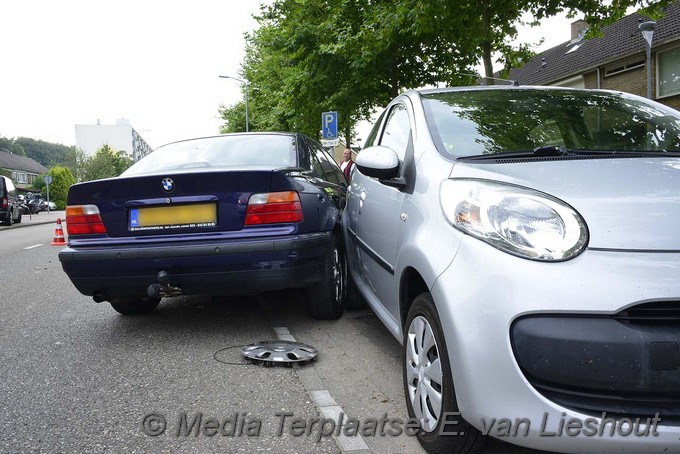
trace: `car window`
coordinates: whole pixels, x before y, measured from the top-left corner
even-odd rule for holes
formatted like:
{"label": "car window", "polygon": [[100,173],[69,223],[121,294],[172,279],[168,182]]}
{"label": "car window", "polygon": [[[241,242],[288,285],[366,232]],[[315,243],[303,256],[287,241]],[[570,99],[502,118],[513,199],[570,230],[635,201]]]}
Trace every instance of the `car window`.
{"label": "car window", "polygon": [[331,170],[340,184],[345,186],[347,185],[347,181],[342,171],[335,161],[333,157],[328,150],[324,149],[325,148],[320,147],[322,152],[331,165]]}
{"label": "car window", "polygon": [[312,151],[308,141],[306,140],[300,140],[298,143],[299,150],[297,160],[298,158],[298,167],[307,170],[312,169],[312,164],[310,156],[312,153]]}
{"label": "car window", "polygon": [[15,196],[16,194],[16,188],[14,184],[11,179],[7,178],[4,179],[6,185],[7,193],[7,194]]}
{"label": "car window", "polygon": [[316,167],[316,172],[325,180],[338,184],[340,184],[344,177],[340,181],[334,171],[334,161],[330,160],[321,146],[312,142],[310,146],[316,159],[318,167]]}
{"label": "car window", "polygon": [[382,124],[383,118],[385,114],[384,110],[382,114],[381,114],[371,130],[364,144],[364,148],[370,147],[374,145],[379,131]]}
{"label": "car window", "polygon": [[324,173],[320,163],[317,157],[315,152],[310,150],[310,157],[314,176],[318,177],[319,178],[324,178]]}
{"label": "car window", "polygon": [[431,133],[440,152],[458,157],[521,151],[531,151],[538,147],[556,146],[582,150],[641,151],[680,151],[680,114],[662,106],[653,107],[629,96],[614,93],[573,90],[510,90],[469,91],[465,90],[423,95],[423,104]]}
{"label": "car window", "polygon": [[403,161],[410,136],[410,123],[407,110],[403,104],[397,104],[391,108],[381,139],[380,145],[388,147],[397,153],[399,159]]}
{"label": "car window", "polygon": [[0,176],[0,194],[3,194],[5,183],[4,184],[5,180],[6,177],[2,176]]}
{"label": "car window", "polygon": [[168,144],[157,149],[126,170],[122,175],[127,176],[149,173],[170,171],[191,171],[197,169],[207,170],[243,166],[292,167],[297,166],[297,141],[295,136],[282,134],[266,134],[256,135],[237,134],[190,140]]}

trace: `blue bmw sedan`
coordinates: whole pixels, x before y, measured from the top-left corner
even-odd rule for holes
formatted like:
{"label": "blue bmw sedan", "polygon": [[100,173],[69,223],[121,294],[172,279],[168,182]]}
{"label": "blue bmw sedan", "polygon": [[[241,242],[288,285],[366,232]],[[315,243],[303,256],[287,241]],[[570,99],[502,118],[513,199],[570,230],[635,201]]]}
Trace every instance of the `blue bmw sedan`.
{"label": "blue bmw sedan", "polygon": [[67,199],[66,218],[68,246],[58,254],[63,269],[78,290],[98,302],[108,301],[122,315],[153,312],[163,297],[182,295],[226,295],[299,288],[305,290],[310,314],[316,318],[338,318],[344,309],[346,272],[340,213],[344,206],[347,181],[330,154],[309,137],[295,133],[248,133],[225,135],[181,141],[162,146],[129,168],[119,177],[76,184],[70,188]]}

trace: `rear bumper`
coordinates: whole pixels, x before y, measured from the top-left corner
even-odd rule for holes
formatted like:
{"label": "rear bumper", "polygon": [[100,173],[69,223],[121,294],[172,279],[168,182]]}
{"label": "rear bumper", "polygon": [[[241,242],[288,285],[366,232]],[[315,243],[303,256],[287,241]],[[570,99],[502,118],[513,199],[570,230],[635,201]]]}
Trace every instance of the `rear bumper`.
{"label": "rear bumper", "polygon": [[180,287],[184,294],[223,295],[259,292],[294,287],[306,287],[320,280],[319,270],[332,239],[332,232],[321,232],[309,234],[215,241],[195,242],[183,245],[153,244],[106,247],[93,246],[63,249],[59,254],[63,269],[80,292],[86,295],[124,296],[145,295],[149,285],[157,283],[158,272],[167,271],[170,275],[170,285]]}

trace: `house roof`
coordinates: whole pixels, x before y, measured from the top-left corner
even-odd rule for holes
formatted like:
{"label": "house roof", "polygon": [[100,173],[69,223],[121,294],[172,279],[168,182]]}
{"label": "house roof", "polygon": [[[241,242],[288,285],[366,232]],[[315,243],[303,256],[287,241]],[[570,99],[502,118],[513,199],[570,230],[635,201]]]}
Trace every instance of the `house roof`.
{"label": "house roof", "polygon": [[[649,20],[646,16],[634,13],[608,26],[602,28],[603,36],[581,41],[577,49],[567,52],[579,43],[572,44],[570,40],[563,43],[535,56],[522,67],[511,70],[509,74],[509,79],[515,80],[524,85],[541,85],[557,81],[581,74],[596,67],[640,53],[644,53],[646,49],[644,40],[638,28],[639,22]],[[680,39],[680,2],[675,2],[666,8],[664,16],[657,22],[653,37],[652,48]]]}
{"label": "house roof", "polygon": [[28,172],[28,173],[39,174],[47,173],[49,169],[30,158],[23,156],[13,154],[0,150],[0,167],[11,170],[18,170]]}

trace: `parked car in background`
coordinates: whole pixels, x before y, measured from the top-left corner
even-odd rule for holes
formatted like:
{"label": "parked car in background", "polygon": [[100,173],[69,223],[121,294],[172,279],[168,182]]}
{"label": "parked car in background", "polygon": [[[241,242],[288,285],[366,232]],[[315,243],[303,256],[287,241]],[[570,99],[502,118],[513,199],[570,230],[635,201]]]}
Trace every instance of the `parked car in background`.
{"label": "parked car in background", "polygon": [[68,192],[66,212],[68,246],[58,254],[64,270],[78,290],[98,302],[109,301],[114,309],[123,314],[138,314],[154,311],[161,298],[183,294],[224,295],[293,288],[304,289],[310,313],[316,318],[335,318],[341,315],[346,297],[346,271],[340,213],[345,204],[346,180],[331,156],[318,143],[303,135],[292,133],[245,133],[195,139],[165,145],[134,164],[119,177],[73,185]]}
{"label": "parked car in background", "polygon": [[20,223],[22,219],[21,203],[19,199],[16,187],[10,178],[0,174],[0,223],[11,226],[14,223]]}
{"label": "parked car in background", "polygon": [[680,433],[680,204],[680,113],[655,102],[623,93],[540,87],[478,87],[408,91],[391,102],[377,121],[356,161],[343,219],[349,266],[356,286],[375,313],[403,345],[403,382],[409,416],[420,420],[419,442],[430,453],[455,453],[479,450],[486,434],[526,447],[561,452],[677,452]]}

